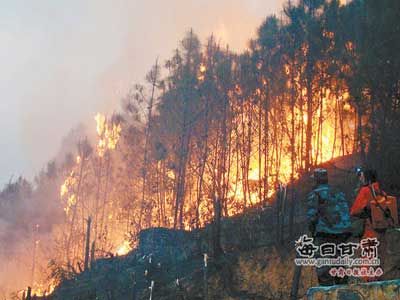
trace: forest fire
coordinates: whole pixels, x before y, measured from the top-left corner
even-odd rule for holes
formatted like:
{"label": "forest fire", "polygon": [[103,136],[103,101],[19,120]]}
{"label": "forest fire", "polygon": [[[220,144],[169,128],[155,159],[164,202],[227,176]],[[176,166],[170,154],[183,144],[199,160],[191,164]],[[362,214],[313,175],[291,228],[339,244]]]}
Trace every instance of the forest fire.
{"label": "forest fire", "polygon": [[[352,152],[354,148],[355,112],[348,102],[349,97],[348,88],[345,84],[340,85],[335,79],[321,86],[311,96],[307,86],[301,86],[302,75],[291,64],[286,64],[281,68],[282,76],[286,76],[288,94],[296,97],[280,100],[284,96],[271,97],[268,107],[264,105],[273,79],[261,74],[260,86],[252,90],[238,82],[224,87],[218,68],[228,68],[222,64],[232,64],[227,57],[217,69],[211,56],[219,51],[212,39],[202,60],[193,70],[196,80],[193,86],[186,87],[197,91],[217,80],[215,92],[224,102],[218,103],[205,100],[204,107],[192,107],[194,116],[197,110],[207,110],[202,123],[175,133],[159,131],[163,128],[168,128],[170,120],[176,118],[176,114],[171,115],[161,107],[154,117],[152,109],[157,83],[157,66],[148,77],[152,86],[151,98],[146,100],[143,86],[138,88],[137,96],[129,102],[127,115],[122,118],[129,119],[129,113],[141,110],[140,104],[148,100],[148,116],[134,117],[135,121],[144,117],[144,131],[135,133],[139,140],[130,145],[132,122],[116,122],[99,113],[95,116],[97,137],[93,152],[89,142],[78,145],[79,152],[74,166],[60,188],[60,194],[65,203],[66,222],[61,239],[65,246],[64,256],[68,264],[85,257],[85,235],[87,245],[92,245],[91,254],[93,259],[112,253],[124,255],[131,250],[131,241],[118,242],[128,233],[134,237],[140,230],[153,226],[178,227],[190,230],[204,225],[212,219],[216,199],[222,199],[223,215],[230,216],[240,213],[247,207],[262,203],[269,206],[274,200],[275,186],[279,183],[288,184],[312,166]],[[168,156],[168,151],[174,151],[181,157],[187,153],[186,162]],[[259,61],[254,68],[262,73],[266,67]],[[201,93],[204,98],[216,96],[206,89]],[[334,33],[325,34],[327,39],[332,41]],[[213,112],[217,114],[212,120],[209,115]],[[324,72],[323,64],[318,64],[321,68],[320,72]],[[190,132],[196,132],[198,136],[190,136]],[[121,168],[121,161],[125,161],[125,167]],[[90,216],[92,224],[86,224]],[[196,38],[189,34],[188,40]]]}
{"label": "forest fire", "polygon": [[124,241],[123,243],[118,249],[116,253],[117,255],[121,256],[125,255],[131,251],[132,249],[130,245],[129,241]]}
{"label": "forest fire", "polygon": [[98,113],[95,117],[96,122],[96,126],[98,137],[97,152],[100,158],[104,156],[106,150],[114,150],[117,144],[120,137],[121,125],[107,122],[105,115]]}
{"label": "forest fire", "polygon": [[[276,219],[267,220],[280,230],[297,227],[284,212],[297,209],[304,196],[296,194],[301,188],[299,182],[318,166],[339,157],[355,157],[380,163],[382,148],[398,145],[395,132],[390,129],[399,117],[392,110],[398,110],[398,79],[386,80],[393,72],[383,72],[384,81],[379,76],[366,80],[364,76],[372,65],[365,63],[373,56],[358,39],[365,38],[348,25],[350,15],[367,16],[371,14],[353,13],[360,7],[347,5],[343,1],[325,1],[318,7],[313,7],[310,1],[288,2],[281,18],[268,17],[258,30],[256,36],[242,53],[232,52],[229,47],[224,47],[212,36],[202,44],[192,30],[186,34],[171,58],[152,67],[143,84],[135,84],[124,97],[120,111],[112,115],[96,113],[91,129],[79,129],[65,144],[74,144],[74,148],[63,147],[62,153],[39,174],[31,186],[21,179],[1,193],[7,206],[15,202],[18,209],[7,209],[13,213],[24,207],[30,207],[14,218],[27,220],[22,231],[17,223],[15,237],[24,232],[21,244],[7,251],[17,253],[19,263],[30,270],[24,277],[24,285],[32,285],[32,294],[43,296],[53,292],[58,286],[102,268],[105,261],[128,261],[136,255],[126,255],[142,243],[141,237],[155,227],[191,235],[201,231],[211,223],[216,227],[223,218],[236,216],[235,221],[253,214],[275,213]],[[29,203],[40,203],[39,208],[31,208]],[[393,60],[387,58],[385,67],[391,66]],[[285,234],[273,233],[282,240]],[[389,153],[386,157],[398,152],[396,148]],[[392,167],[382,163],[382,169]]]}
{"label": "forest fire", "polygon": [[[114,192],[102,189],[110,187],[114,169],[113,163],[117,161],[118,151],[116,153],[117,146],[124,128],[121,124],[114,124],[108,121],[104,115],[98,113],[95,118],[97,127],[98,140],[95,152],[90,152],[81,145],[80,152],[75,161],[75,165],[60,188],[60,195],[62,199],[66,199],[65,212],[67,218],[65,226],[70,228],[69,235],[62,237],[67,248],[71,248],[70,243],[79,236],[84,236],[86,231],[85,222],[77,222],[92,216],[94,222],[91,226],[91,235],[96,248],[90,251],[99,258],[110,249],[120,256],[127,254],[132,248],[129,240],[124,240],[119,246],[115,246],[126,233],[126,224],[134,219],[137,212],[133,211],[128,215],[118,206],[123,203]],[[233,164],[228,171],[220,174],[218,168],[209,176],[204,177],[204,185],[209,187],[213,185],[214,176],[225,176],[230,179],[229,188],[226,192],[227,203],[226,214],[230,216],[242,212],[244,200],[251,206],[265,201],[264,197],[271,199],[276,190],[270,188],[264,191],[265,157],[258,151],[251,152],[248,161],[248,172],[243,173],[244,153],[237,151],[229,154],[229,160],[239,162],[239,164]],[[329,98],[322,100],[321,105],[324,109],[318,109],[313,119],[314,134],[312,141],[312,156],[316,164],[329,160],[340,155],[343,148],[336,140],[339,135],[336,115],[326,111],[333,111],[330,106],[337,105],[333,94],[329,94]],[[270,165],[268,170],[270,181],[274,176],[276,181],[287,183],[298,177],[298,171],[301,166],[292,160],[290,153],[282,150],[290,148],[290,139],[283,137],[278,148],[272,148],[268,158],[268,162],[272,159],[277,159],[280,163]],[[212,217],[210,203],[204,202],[199,209],[199,223],[204,224]],[[84,248],[81,241],[81,245],[65,254],[67,261],[74,261],[84,256]],[[298,110],[294,115],[298,117],[293,121],[302,126],[307,126],[307,115]],[[259,136],[255,133],[251,138],[251,149],[259,149]],[[239,124],[238,130],[231,132],[230,140],[239,139],[240,130],[246,130]],[[92,194],[83,194],[83,186],[90,183],[94,188]],[[169,169],[165,175],[167,180],[176,180],[177,174]],[[167,219],[160,223],[166,226],[171,226],[172,218],[166,214]],[[192,210],[191,203],[187,202],[184,207],[185,213],[190,214]],[[189,220],[184,220],[184,228],[188,230],[194,229]],[[301,143],[302,135],[294,137],[296,143]],[[288,113],[286,123],[292,123],[291,117]],[[354,146],[349,142],[344,149],[350,149]],[[93,170],[88,164],[89,160],[93,162]],[[240,88],[238,96],[243,93]],[[154,224],[151,220],[147,226]],[[152,218],[158,218],[155,213]],[[206,70],[201,68],[202,73]]]}
{"label": "forest fire", "polygon": [[[56,286],[53,284],[44,284],[40,283],[38,284],[34,284],[31,290],[31,295],[34,296],[41,297],[45,297],[49,295],[54,291]],[[19,292],[23,294],[20,296],[25,296],[26,298],[27,292],[27,291],[23,290],[25,291]]]}
{"label": "forest fire", "polygon": [[[127,211],[124,207],[124,200],[118,187],[118,178],[122,180],[126,177],[119,177],[113,165],[118,162],[123,148],[117,148],[118,142],[123,139],[126,127],[121,124],[114,124],[101,114],[97,114],[95,119],[97,128],[98,139],[95,152],[89,151],[90,145],[81,144],[75,161],[75,165],[60,187],[60,197],[66,200],[65,204],[66,223],[60,231],[64,234],[58,237],[69,250],[65,252],[66,261],[76,261],[85,256],[84,240],[85,232],[90,229],[90,239],[89,244],[93,244],[90,251],[95,259],[112,252],[121,257],[132,250],[130,239],[120,243],[122,237],[126,236],[127,228],[130,233],[139,229],[127,225],[137,222],[139,211],[130,206]],[[249,134],[250,152],[245,152],[241,149],[233,149],[227,153],[227,161],[237,162],[222,172],[217,166],[212,173],[204,174],[203,181],[204,188],[209,190],[220,185],[214,178],[227,179],[228,187],[225,191],[226,204],[225,215],[230,216],[243,212],[244,207],[272,201],[276,189],[268,187],[278,182],[288,184],[292,180],[298,178],[302,163],[302,157],[297,152],[299,148],[292,149],[293,146],[302,144],[304,130],[308,123],[308,118],[301,108],[296,108],[293,114],[287,114],[283,124],[297,124],[293,129],[296,136],[284,135],[276,145],[271,142],[267,157],[263,155],[262,138],[257,132]],[[353,128],[349,126],[340,128],[336,107],[342,105],[342,112],[346,111],[349,115],[353,113],[347,102],[340,104],[340,100],[349,96],[336,97],[328,92],[327,97],[322,99],[312,118],[313,128],[311,155],[314,164],[318,164],[351,151],[354,147],[352,139],[343,144],[343,135],[351,135]],[[174,207],[171,201],[175,195],[164,190],[163,195],[156,191],[154,205],[160,205],[161,211],[151,210],[148,221],[141,228],[157,225],[172,227],[174,220],[172,215],[168,215],[168,211],[172,211]],[[204,226],[212,217],[212,201],[204,199],[198,207],[198,223]],[[156,178],[157,185],[167,181],[176,181],[179,175],[174,169],[166,169],[161,162],[155,166],[157,176],[164,169],[164,179]],[[239,120],[238,127],[230,133],[228,140],[240,142],[247,129],[247,125]],[[193,202],[187,201],[182,209],[189,217],[193,210]],[[194,228],[193,220],[184,218],[183,226],[187,231]],[[90,215],[94,221],[87,230],[85,221]],[[241,96],[243,91],[236,86],[235,90],[240,92],[229,94]],[[90,195],[84,192],[86,185],[91,186]],[[140,157],[134,157],[133,161],[140,165]],[[246,115],[247,120],[251,121],[251,115]],[[209,155],[220,155],[217,151]],[[259,92],[255,94],[259,97],[263,94]],[[271,117],[278,112],[272,111]],[[269,184],[265,184],[268,175]],[[205,76],[199,81],[207,80]],[[38,289],[37,294],[44,292]],[[269,164],[268,171],[264,168]],[[191,185],[189,180],[188,185],[189,190]],[[275,139],[271,134],[270,139]]]}
{"label": "forest fire", "polygon": [[[212,120],[209,125],[213,132],[209,131],[210,145],[207,149],[200,141],[193,149],[193,157],[205,157],[204,161],[199,160],[201,177],[187,177],[181,188],[186,190],[180,200],[183,204],[180,213],[175,204],[178,194],[171,187],[178,185],[182,174],[176,167],[170,169],[168,160],[147,164],[148,170],[134,168],[143,164],[140,153],[144,146],[140,142],[136,144],[137,149],[127,148],[130,124],[112,121],[100,113],[95,116],[97,137],[93,152],[88,141],[79,142],[75,163],[60,187],[60,196],[64,204],[65,222],[57,231],[55,238],[62,245],[59,263],[72,267],[88,256],[92,260],[114,253],[120,257],[132,250],[131,241],[122,239],[128,232],[133,236],[143,229],[153,226],[174,227],[182,217],[182,228],[189,230],[204,225],[213,218],[213,199],[210,194],[223,200],[224,216],[232,216],[242,212],[247,207],[262,203],[267,205],[273,203],[276,183],[287,184],[298,178],[300,172],[306,169],[307,128],[311,122],[309,145],[309,164],[316,165],[352,151],[354,147],[352,120],[354,112],[347,102],[348,92],[332,93],[333,87],[325,87],[316,96],[316,104],[309,114],[305,103],[291,107],[290,102],[270,108],[265,113],[261,100],[266,96],[265,92],[268,87],[268,79],[262,79],[262,87],[249,94],[240,84],[233,85],[231,90],[225,91],[227,98],[226,114],[222,124]],[[196,77],[199,85],[207,84],[209,67],[201,63]],[[136,194],[143,194],[143,203],[131,203]],[[118,167],[125,158],[132,167],[125,170]],[[307,89],[302,88],[298,94],[305,98],[308,94]],[[139,184],[137,179],[141,178],[147,173],[144,182],[148,187]],[[37,287],[36,294],[43,294],[45,289]],[[262,70],[263,66],[258,64],[256,68]],[[266,126],[272,130],[261,131]],[[209,128],[201,127],[199,132]],[[246,105],[236,105],[244,101]],[[147,128],[154,128],[151,123]],[[223,142],[228,147],[222,148]],[[209,169],[206,165],[215,166]]]}

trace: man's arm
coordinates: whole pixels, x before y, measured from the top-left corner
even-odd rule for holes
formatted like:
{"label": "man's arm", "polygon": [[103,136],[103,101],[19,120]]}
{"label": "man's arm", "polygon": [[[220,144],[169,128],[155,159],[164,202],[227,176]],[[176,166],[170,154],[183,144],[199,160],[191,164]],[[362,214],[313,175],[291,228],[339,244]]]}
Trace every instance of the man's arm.
{"label": "man's arm", "polygon": [[369,190],[362,188],[358,194],[352,206],[350,211],[350,215],[355,216],[362,217],[365,213],[366,209],[368,205],[369,194]]}

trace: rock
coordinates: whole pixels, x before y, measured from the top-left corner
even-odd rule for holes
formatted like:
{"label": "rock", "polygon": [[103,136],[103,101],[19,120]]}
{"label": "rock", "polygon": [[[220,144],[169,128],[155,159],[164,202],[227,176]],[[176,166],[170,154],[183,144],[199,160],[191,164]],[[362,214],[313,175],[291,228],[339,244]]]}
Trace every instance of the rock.
{"label": "rock", "polygon": [[307,300],[379,300],[396,300],[400,299],[400,279],[396,279],[398,280],[393,280],[376,282],[357,284],[344,285],[340,285],[328,287],[314,287],[309,289],[307,293]]}
{"label": "rock", "polygon": [[150,228],[140,232],[139,237],[139,245],[137,251],[137,255],[142,256],[151,256],[160,258],[165,257],[176,262],[185,260],[192,256],[200,254],[198,247],[196,238],[193,232],[192,232],[162,228]]}

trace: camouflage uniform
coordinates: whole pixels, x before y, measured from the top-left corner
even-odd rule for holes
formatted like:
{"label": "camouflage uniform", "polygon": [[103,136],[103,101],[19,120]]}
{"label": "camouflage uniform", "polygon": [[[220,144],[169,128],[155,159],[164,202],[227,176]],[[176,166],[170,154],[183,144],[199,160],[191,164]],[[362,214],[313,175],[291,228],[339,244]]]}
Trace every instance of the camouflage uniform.
{"label": "camouflage uniform", "polygon": [[[308,211],[306,212],[309,219],[310,229],[311,232],[314,237],[314,245],[319,246],[325,243],[332,243],[336,245],[343,243],[351,236],[351,224],[348,206],[343,193],[339,192],[335,193],[331,187],[327,184],[320,184],[314,188],[312,192],[308,195],[307,202]],[[319,284],[326,286],[338,284],[343,284],[347,283],[347,278],[333,277],[329,275],[330,266],[317,268],[317,273]],[[336,254],[331,256],[324,256],[334,258],[339,257],[336,250]],[[320,257],[320,254],[318,250],[316,258]]]}

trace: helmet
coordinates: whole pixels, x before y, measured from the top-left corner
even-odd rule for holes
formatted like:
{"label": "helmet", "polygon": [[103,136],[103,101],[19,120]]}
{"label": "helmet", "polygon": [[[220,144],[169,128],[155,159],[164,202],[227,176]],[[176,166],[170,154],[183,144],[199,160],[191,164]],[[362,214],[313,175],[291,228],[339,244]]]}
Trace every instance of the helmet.
{"label": "helmet", "polygon": [[362,172],[363,174],[363,169],[361,167],[357,167],[356,166],[355,171],[357,175],[357,176],[361,176]]}
{"label": "helmet", "polygon": [[322,168],[315,168],[311,176],[311,178],[317,181],[327,181],[328,177],[328,173],[326,169]]}

